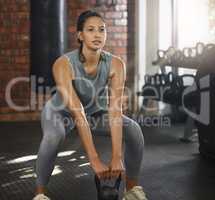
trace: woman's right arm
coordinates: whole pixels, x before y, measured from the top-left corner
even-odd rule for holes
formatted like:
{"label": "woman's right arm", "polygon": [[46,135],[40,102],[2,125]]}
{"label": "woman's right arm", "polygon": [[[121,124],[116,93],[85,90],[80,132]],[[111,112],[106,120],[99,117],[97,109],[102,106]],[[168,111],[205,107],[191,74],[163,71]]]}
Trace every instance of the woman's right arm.
{"label": "woman's right arm", "polygon": [[93,142],[92,136],[87,119],[85,114],[84,109],[76,93],[72,84],[72,80],[74,79],[74,74],[71,70],[70,64],[68,60],[64,55],[56,60],[53,66],[53,74],[54,78],[57,88],[61,95],[63,100],[67,107],[69,109],[74,120],[77,128],[78,129],[78,133],[84,146],[86,152],[88,156],[90,162],[97,175],[101,176],[105,176],[104,173],[108,168],[103,165],[100,161]]}

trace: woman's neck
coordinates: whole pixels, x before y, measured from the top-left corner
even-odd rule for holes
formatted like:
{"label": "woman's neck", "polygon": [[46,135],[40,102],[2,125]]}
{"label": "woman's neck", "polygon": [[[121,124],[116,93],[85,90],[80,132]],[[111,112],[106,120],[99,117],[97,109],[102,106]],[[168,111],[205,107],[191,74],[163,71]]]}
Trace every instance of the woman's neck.
{"label": "woman's neck", "polygon": [[85,65],[88,66],[93,65],[97,65],[99,61],[101,53],[101,50],[94,51],[92,50],[87,49],[83,47],[82,52],[86,60]]}

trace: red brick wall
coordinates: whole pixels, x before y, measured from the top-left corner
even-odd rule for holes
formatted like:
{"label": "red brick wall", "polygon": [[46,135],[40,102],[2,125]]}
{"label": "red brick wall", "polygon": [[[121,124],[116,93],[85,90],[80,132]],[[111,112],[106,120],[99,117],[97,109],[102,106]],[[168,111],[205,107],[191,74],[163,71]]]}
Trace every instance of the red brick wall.
{"label": "red brick wall", "polygon": [[[0,120],[13,120],[38,119],[38,112],[19,112],[10,108],[5,100],[5,89],[9,82],[14,78],[22,76],[28,77],[30,69],[29,60],[29,30],[30,26],[29,15],[29,0],[0,0]],[[108,37],[105,49],[123,58],[126,63],[127,59],[127,19],[127,0],[117,0],[117,5],[112,7],[100,6],[95,9],[102,14],[106,21],[108,26]],[[82,0],[68,0],[68,15],[69,25],[68,29],[69,35],[69,50],[77,47],[77,44],[75,32],[75,25],[77,17],[84,10],[93,7],[95,0],[90,0],[86,1]],[[12,92],[12,100],[19,105],[29,105],[30,101],[30,94],[29,83],[22,82],[13,87]]]}
{"label": "red brick wall", "polygon": [[[29,70],[29,8],[28,1],[21,0],[19,1],[11,0],[9,4],[6,0],[0,0],[0,87],[0,108],[3,109],[3,108],[7,110],[7,105],[4,98],[6,86],[10,80],[15,77],[22,76],[28,76]],[[27,98],[29,93],[28,86],[25,84],[17,84],[17,88],[13,88],[13,98],[16,103],[23,105],[27,103],[29,98]]]}

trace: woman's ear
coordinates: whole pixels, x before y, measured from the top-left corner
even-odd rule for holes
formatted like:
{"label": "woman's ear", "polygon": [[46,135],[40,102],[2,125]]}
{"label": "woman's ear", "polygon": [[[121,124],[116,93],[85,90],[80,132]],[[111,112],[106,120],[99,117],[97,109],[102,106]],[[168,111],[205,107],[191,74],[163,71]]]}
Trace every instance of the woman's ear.
{"label": "woman's ear", "polygon": [[82,32],[79,31],[78,34],[78,36],[77,36],[80,41],[83,41]]}

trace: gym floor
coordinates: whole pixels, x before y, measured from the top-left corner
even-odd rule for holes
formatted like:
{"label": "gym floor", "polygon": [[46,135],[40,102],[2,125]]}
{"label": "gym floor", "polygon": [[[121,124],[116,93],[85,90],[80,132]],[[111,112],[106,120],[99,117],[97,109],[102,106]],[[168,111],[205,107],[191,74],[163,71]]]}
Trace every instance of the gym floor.
{"label": "gym floor", "polygon": [[[143,127],[145,139],[145,153],[143,166],[143,173],[141,179],[141,184],[144,188],[149,200],[211,200],[215,198],[215,177],[214,162],[203,159],[199,156],[198,149],[198,143],[196,142],[186,144],[179,142],[179,137],[183,136],[183,124],[174,125],[169,128],[149,128]],[[38,148],[42,135],[39,122],[0,122],[0,129],[3,134],[0,141],[0,200],[27,200],[32,199],[34,192],[34,183],[35,179],[33,170]],[[74,132],[66,140],[60,149],[56,162],[55,168],[49,184],[49,195],[52,200],[83,200],[96,199],[96,190],[93,178],[93,173],[90,167],[84,151],[82,150],[80,140]],[[111,154],[110,150],[111,146],[110,140],[106,137],[103,136],[95,138],[95,142],[100,154],[106,163],[109,159]]]}

